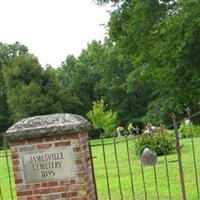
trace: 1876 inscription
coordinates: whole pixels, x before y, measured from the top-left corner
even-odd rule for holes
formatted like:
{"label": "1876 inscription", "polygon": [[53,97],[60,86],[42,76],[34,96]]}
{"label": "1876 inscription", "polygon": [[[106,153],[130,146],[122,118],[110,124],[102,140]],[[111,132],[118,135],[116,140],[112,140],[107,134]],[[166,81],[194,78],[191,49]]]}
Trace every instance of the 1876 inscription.
{"label": "1876 inscription", "polygon": [[73,155],[71,147],[66,147],[62,148],[54,148],[50,150],[45,150],[26,152],[21,154],[21,157],[23,166],[24,178],[26,183],[30,183],[33,182],[50,180],[66,178],[70,178],[75,176],[75,171],[74,164]]}

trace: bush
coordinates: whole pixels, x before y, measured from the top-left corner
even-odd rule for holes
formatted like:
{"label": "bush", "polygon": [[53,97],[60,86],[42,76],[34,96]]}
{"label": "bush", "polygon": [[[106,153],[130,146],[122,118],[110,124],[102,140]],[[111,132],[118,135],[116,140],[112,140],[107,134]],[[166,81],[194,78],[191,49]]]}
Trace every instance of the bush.
{"label": "bush", "polygon": [[155,151],[158,154],[156,155],[161,155],[168,154],[174,150],[175,146],[175,141],[174,132],[172,131],[168,131],[164,134],[163,138],[162,135],[160,133],[156,133],[149,135],[151,134],[142,134],[139,139],[140,140],[136,142],[135,148],[135,152],[138,156],[139,153],[141,155],[143,151],[146,147],[151,149]]}
{"label": "bush", "polygon": [[103,102],[105,101],[101,100],[99,101],[93,102],[93,105],[92,110],[87,113],[87,116],[91,121],[94,128],[95,129],[102,129],[104,132],[104,136],[108,138],[108,137],[112,137],[112,136],[116,129],[117,123],[117,113],[110,110],[107,110],[107,105]]}
{"label": "bush", "polygon": [[195,137],[200,137],[200,126],[196,125],[195,125],[190,122],[190,124],[187,124],[183,123],[180,125],[179,132],[182,138],[188,138],[192,136]]}

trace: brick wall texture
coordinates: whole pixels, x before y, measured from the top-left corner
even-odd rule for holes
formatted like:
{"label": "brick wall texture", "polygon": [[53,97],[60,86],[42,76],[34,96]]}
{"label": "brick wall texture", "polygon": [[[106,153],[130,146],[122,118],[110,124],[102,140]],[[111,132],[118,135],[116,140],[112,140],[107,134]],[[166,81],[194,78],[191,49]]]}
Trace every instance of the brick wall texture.
{"label": "brick wall texture", "polygon": [[[16,186],[18,200],[51,200],[55,199],[60,200],[96,200],[94,183],[93,182],[93,176],[92,172],[91,165],[90,153],[88,143],[88,133],[78,133],[76,134],[68,134],[60,136],[51,136],[49,137],[15,141],[11,142],[12,157]],[[56,147],[64,147],[67,146],[71,146],[73,150],[76,173],[76,178],[49,181],[43,182],[29,183],[25,183],[23,179],[22,165],[19,156],[20,152],[41,149],[50,149]]]}

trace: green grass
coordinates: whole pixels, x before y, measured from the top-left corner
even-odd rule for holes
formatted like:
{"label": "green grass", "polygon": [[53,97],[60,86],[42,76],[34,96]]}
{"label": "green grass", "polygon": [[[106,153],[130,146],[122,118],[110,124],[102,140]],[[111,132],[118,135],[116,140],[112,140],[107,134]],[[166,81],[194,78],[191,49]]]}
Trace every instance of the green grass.
{"label": "green grass", "polygon": [[[193,161],[191,141],[190,139],[183,139],[180,143],[184,145],[182,149],[182,156],[185,179],[186,191],[188,200],[198,200],[197,193]],[[126,143],[121,141],[125,140],[121,138],[116,140],[117,142],[117,151],[119,163],[119,169],[121,180],[122,192],[125,200],[133,199],[131,189],[130,173],[129,171],[127,154],[126,149]],[[115,159],[114,147],[112,139],[106,139],[105,142],[106,159],[107,163],[111,195],[113,200],[120,200],[120,193],[117,173],[117,169]],[[105,170],[103,159],[103,155],[102,146],[93,146],[92,151],[93,151],[95,174],[96,178],[96,182],[98,194],[100,200],[105,200],[109,199],[108,194],[106,181]],[[133,149],[135,141],[134,139],[129,141],[129,149],[131,161],[131,168],[133,173],[133,177],[135,196],[135,200],[143,200],[145,199],[142,179],[140,162],[138,158],[134,153]],[[178,165],[176,153],[167,156],[169,172],[170,186],[172,198],[174,200],[178,200],[182,199],[181,195],[180,186]],[[159,194],[160,200],[169,200],[168,192],[165,162],[164,156],[158,157],[158,163],[156,166],[156,172],[159,190]],[[154,173],[154,168],[150,166],[144,167],[144,172],[147,194],[148,200],[157,200]],[[198,182],[200,188],[200,138],[195,138],[194,145],[195,143],[195,149],[197,165],[197,168],[199,176]],[[93,145],[97,145],[101,143],[100,139],[92,142]]]}
{"label": "green grass", "polygon": [[[185,146],[181,149],[182,155],[185,179],[186,191],[188,200],[198,200],[197,195],[192,152],[191,139],[184,139],[180,142]],[[99,200],[109,200],[108,196],[105,172],[102,150],[101,140],[92,140],[92,149],[94,160],[94,162],[96,181]],[[126,148],[126,144],[123,137],[116,139],[117,144],[117,152],[119,163],[119,170],[121,178],[122,191],[124,200],[132,200],[130,177]],[[105,139],[105,148],[111,194],[112,200],[121,200],[120,195],[114,149],[113,140],[111,139]],[[134,139],[129,141],[129,148],[131,164],[131,168],[133,173],[133,178],[135,194],[135,200],[145,200],[141,171],[140,162],[133,149],[135,143]],[[179,176],[177,157],[175,153],[167,156],[168,162],[170,185],[172,197],[172,200],[178,200],[182,199],[181,196]],[[7,163],[5,156],[5,151],[0,151],[0,184],[3,197],[3,200],[11,200],[11,193]],[[159,191],[160,200],[169,200],[164,157],[163,156],[158,158],[158,164],[156,165],[156,169]],[[153,167],[148,166],[144,167],[144,172],[147,194],[148,200],[157,200]],[[198,174],[199,188],[200,186],[200,138],[196,138],[194,139],[196,157]],[[11,182],[14,199],[16,199],[14,180],[13,175],[12,175]],[[11,160],[9,155],[10,173],[13,174]]]}
{"label": "green grass", "polygon": [[[13,195],[13,198],[16,199],[16,197],[15,186],[13,174],[13,169],[11,159],[11,154],[9,150],[7,150],[7,154],[8,160],[6,158],[6,153],[5,149],[3,152],[1,149],[0,154],[0,200],[11,200]],[[11,179],[9,179],[9,178],[9,173],[10,171]]]}

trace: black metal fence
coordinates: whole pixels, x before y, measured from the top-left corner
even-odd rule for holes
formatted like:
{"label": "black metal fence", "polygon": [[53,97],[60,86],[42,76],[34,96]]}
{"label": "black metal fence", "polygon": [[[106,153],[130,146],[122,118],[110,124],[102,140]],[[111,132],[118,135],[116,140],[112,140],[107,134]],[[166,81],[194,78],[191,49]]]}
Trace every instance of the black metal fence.
{"label": "black metal fence", "polygon": [[[165,127],[161,124],[157,134],[161,141],[161,148],[163,148],[163,156],[158,156],[158,160],[156,164],[152,166],[144,166],[142,159],[141,154],[137,155],[135,153],[135,145],[139,144],[143,136],[144,135],[139,135],[138,128],[137,131],[138,135],[135,136],[125,135],[121,137],[114,137],[111,139],[107,139],[102,136],[100,140],[90,141],[92,149],[94,168],[94,172],[96,179],[96,185],[99,200],[127,200],[131,199],[136,200],[200,200],[200,132],[198,137],[194,137],[194,135],[191,122],[193,118],[200,114],[200,112],[195,113],[194,115],[190,115],[190,110],[187,108],[187,119],[190,120],[189,127],[189,137],[182,139],[180,136],[178,129],[179,125],[185,121],[185,119],[177,122],[175,115],[172,115],[173,124],[171,126]],[[172,129],[175,146],[173,151],[168,155],[165,142],[167,142],[165,139],[168,129]]]}

